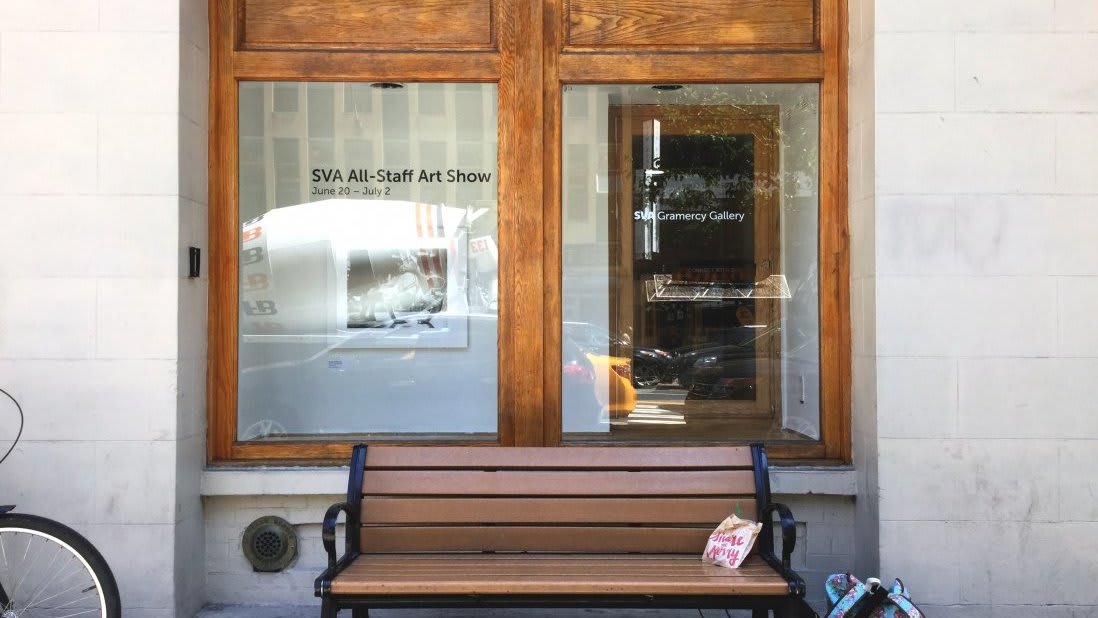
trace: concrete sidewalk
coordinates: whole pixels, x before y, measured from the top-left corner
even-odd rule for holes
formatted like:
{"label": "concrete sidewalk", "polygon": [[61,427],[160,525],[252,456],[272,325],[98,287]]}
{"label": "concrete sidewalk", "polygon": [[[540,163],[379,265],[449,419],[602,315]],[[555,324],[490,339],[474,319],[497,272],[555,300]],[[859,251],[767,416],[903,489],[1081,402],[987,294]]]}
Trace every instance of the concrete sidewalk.
{"label": "concrete sidewalk", "polygon": [[[726,612],[722,610],[693,610],[593,609],[487,609],[391,610],[377,609],[370,612],[371,618],[572,618],[589,618],[597,616],[608,618],[729,618],[750,617],[750,612]],[[319,618],[319,606],[208,605],[193,618]],[[343,611],[340,616],[350,617],[350,611]]]}

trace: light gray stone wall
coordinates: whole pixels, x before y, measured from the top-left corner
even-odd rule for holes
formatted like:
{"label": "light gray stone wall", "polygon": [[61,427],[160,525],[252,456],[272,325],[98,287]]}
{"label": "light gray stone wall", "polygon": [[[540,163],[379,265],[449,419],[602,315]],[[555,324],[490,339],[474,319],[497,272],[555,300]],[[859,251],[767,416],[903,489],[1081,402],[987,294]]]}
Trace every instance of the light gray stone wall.
{"label": "light gray stone wall", "polygon": [[206,403],[207,297],[210,260],[208,250],[208,159],[209,45],[207,0],[173,0],[178,14],[179,42],[178,135],[179,195],[177,251],[183,272],[188,264],[188,247],[197,247],[201,253],[200,277],[180,279],[178,283],[178,308],[177,347],[179,351],[177,413],[176,485],[177,501],[174,567],[176,616],[192,616],[205,602],[204,536],[205,529],[200,492],[201,475],[206,459]]}
{"label": "light gray stone wall", "polygon": [[852,412],[852,451],[859,489],[855,506],[855,571],[860,574],[875,573],[879,570],[879,540],[877,486],[877,448],[878,444],[877,393],[878,368],[876,354],[876,285],[877,263],[876,258],[875,113],[876,85],[874,70],[875,36],[874,2],[856,0],[849,5],[849,68],[848,99],[849,111],[848,166],[849,219],[851,260]]}
{"label": "light gray stone wall", "polygon": [[1092,314],[1098,295],[1098,175],[1098,4],[1091,0],[925,1],[878,0],[875,7],[876,331],[881,574],[904,577],[929,615],[941,617],[1043,616],[1093,616],[1098,605],[1098,502],[1098,423],[1092,406],[1098,351]]}
{"label": "light gray stone wall", "polygon": [[[6,0],[0,3],[0,286],[0,385],[20,400],[27,416],[23,440],[0,472],[2,501],[19,503],[19,510],[53,517],[83,531],[107,558],[119,582],[127,617],[164,617],[191,612],[202,600],[202,571],[201,514],[198,486],[203,459],[204,325],[204,284],[186,281],[180,245],[203,242],[205,214],[205,2],[172,0]],[[0,419],[0,439],[11,440],[12,415]]]}

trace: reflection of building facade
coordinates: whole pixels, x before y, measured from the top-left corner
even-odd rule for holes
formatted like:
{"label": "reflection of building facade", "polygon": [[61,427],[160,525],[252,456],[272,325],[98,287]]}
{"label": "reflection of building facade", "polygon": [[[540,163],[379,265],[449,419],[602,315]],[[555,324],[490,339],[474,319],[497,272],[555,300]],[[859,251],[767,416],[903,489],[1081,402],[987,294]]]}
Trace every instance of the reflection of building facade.
{"label": "reflection of building facade", "polygon": [[[474,84],[417,85],[406,91],[371,88],[369,84],[337,83],[245,82],[240,91],[241,118],[240,159],[241,210],[244,221],[274,207],[287,206],[330,197],[313,195],[313,169],[372,170],[495,170],[496,144],[493,138],[496,121],[494,89]],[[387,183],[390,193],[376,197],[463,206],[496,199],[493,188],[486,183],[435,183]],[[356,198],[376,196],[355,193]]]}
{"label": "reflection of building facade", "polygon": [[[307,41],[278,36],[277,24],[305,27],[326,15],[354,16],[357,1],[335,0],[319,15],[238,25],[236,19],[298,4],[292,0],[211,3],[192,0],[132,4],[101,0],[72,3],[7,2],[0,9],[0,385],[18,397],[28,414],[27,436],[1,470],[6,501],[72,523],[101,548],[119,576],[128,616],[191,616],[203,603],[307,605],[322,556],[316,533],[321,511],[342,489],[344,474],[315,458],[338,449],[320,438],[281,460],[290,433],[355,430],[327,399],[299,396],[315,380],[345,380],[349,396],[366,402],[380,388],[425,375],[469,392],[419,408],[400,421],[443,433],[435,423],[521,440],[561,440],[560,407],[615,404],[562,392],[555,379],[615,383],[626,400],[628,382],[580,365],[634,363],[644,344],[686,340],[667,334],[687,300],[681,287],[709,276],[704,295],[744,278],[705,264],[636,275],[611,268],[616,159],[610,154],[610,93],[597,87],[756,82],[820,84],[820,144],[846,144],[849,158],[823,153],[820,171],[783,179],[776,245],[789,298],[780,298],[780,406],[813,414],[785,414],[781,426],[815,447],[812,431],[836,432],[845,457],[774,466],[774,486],[804,524],[794,564],[815,588],[831,570],[903,577],[929,615],[1091,616],[1098,601],[1092,585],[1098,435],[1088,389],[1098,358],[1088,310],[1098,296],[1091,250],[1097,103],[1093,81],[1098,13],[1090,0],[1024,3],[916,3],[897,1],[684,2],[674,8],[684,26],[643,42],[644,10],[634,31],[599,30],[592,11],[568,20],[558,12],[604,6],[602,1],[451,2],[465,12],[440,25],[421,2],[373,4],[436,24],[438,38],[417,43],[414,18],[328,29]],[[368,159],[368,168],[495,170],[491,184],[390,184],[406,201],[473,207],[467,261],[486,260],[468,327],[476,353],[502,354],[501,366],[446,373],[437,362],[463,348],[360,347],[386,362],[368,386],[352,377],[365,352],[318,356],[304,374],[283,366],[266,394],[244,392],[239,369],[207,371],[227,356],[242,364],[239,339],[266,335],[244,329],[239,313],[270,321],[268,297],[244,294],[249,281],[237,251],[243,223],[273,208],[340,196],[311,194],[313,168],[348,168]],[[561,350],[560,320],[611,326],[611,290],[645,297],[657,274],[672,277],[651,313],[627,304],[634,353]],[[299,561],[281,574],[254,573],[239,549],[244,525],[270,513],[286,517],[302,536]],[[636,425],[614,417],[615,430],[660,438],[684,422],[677,402],[655,401],[672,383],[653,389]],[[232,426],[207,411],[243,398],[298,424],[263,414]],[[432,84],[439,98],[411,98],[402,111],[382,102],[399,95],[368,83]],[[335,266],[299,260],[301,274],[338,289]],[[545,47],[514,65],[500,61],[529,33]],[[187,279],[179,259],[191,245],[204,251],[202,277]],[[739,303],[716,321],[760,324],[758,307]],[[698,354],[697,368],[733,366],[735,349]],[[481,426],[459,415],[458,399],[485,413]],[[820,212],[816,204],[845,189],[841,210]],[[839,416],[815,415],[830,399],[848,402]],[[738,400],[696,399],[703,413]],[[209,148],[209,126],[233,127]],[[843,349],[817,335],[836,326]],[[788,151],[778,169],[803,168]],[[367,40],[334,41],[346,32],[366,33]],[[709,328],[679,324],[697,339]],[[519,410],[500,427],[497,410]],[[10,417],[0,408],[0,442]],[[1022,288],[1042,302],[1018,302]],[[212,452],[233,464],[208,464]]]}

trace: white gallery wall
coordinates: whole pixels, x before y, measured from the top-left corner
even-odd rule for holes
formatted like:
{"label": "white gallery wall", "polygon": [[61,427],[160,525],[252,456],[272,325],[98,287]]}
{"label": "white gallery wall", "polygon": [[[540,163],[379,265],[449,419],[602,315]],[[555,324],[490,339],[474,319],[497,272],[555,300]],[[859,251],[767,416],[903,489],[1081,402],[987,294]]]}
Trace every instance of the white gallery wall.
{"label": "white gallery wall", "polygon": [[[118,580],[127,617],[189,615],[203,600],[202,515],[197,483],[204,458],[205,283],[186,279],[185,246],[205,244],[205,129],[207,68],[205,2],[194,0],[4,0],[0,12],[0,386],[18,398],[26,414],[26,427],[17,449],[0,468],[0,499],[25,511],[53,517],[77,528],[102,550]],[[6,449],[15,419],[10,415],[0,419]]]}
{"label": "white gallery wall", "polygon": [[1093,316],[1098,294],[1098,4],[1093,0],[877,0],[875,4],[875,245],[876,374],[881,574],[905,577],[929,616],[1079,618],[1098,615],[1098,499],[1098,416],[1094,412],[1098,341]]}

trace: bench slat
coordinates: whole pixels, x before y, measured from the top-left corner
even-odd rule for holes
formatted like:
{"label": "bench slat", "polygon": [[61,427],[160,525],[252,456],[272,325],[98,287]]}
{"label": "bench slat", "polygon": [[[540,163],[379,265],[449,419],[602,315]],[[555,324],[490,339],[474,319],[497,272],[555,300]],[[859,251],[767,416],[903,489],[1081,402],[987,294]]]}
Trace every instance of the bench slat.
{"label": "bench slat", "polygon": [[737,498],[521,498],[425,498],[369,497],[363,501],[362,517],[365,524],[523,523],[580,523],[707,524],[714,526],[739,508],[740,517],[757,519],[754,495]]}
{"label": "bench slat", "polygon": [[422,471],[365,469],[363,481],[363,494],[368,495],[516,495],[539,496],[549,495],[648,496],[692,495],[697,496],[726,496],[736,494],[750,494],[755,491],[752,471],[698,471],[689,473],[661,471],[571,471],[559,472],[537,471],[480,471],[426,470]]}
{"label": "bench slat", "polygon": [[626,552],[649,553],[680,553],[701,555],[713,526],[702,528],[651,528],[565,526],[561,527],[512,526],[446,526],[430,527],[368,526],[361,529],[361,548],[364,553],[435,551],[538,551],[604,553]]}
{"label": "bench slat", "polygon": [[735,468],[752,469],[750,447],[585,447],[563,448],[511,447],[455,447],[451,446],[405,447],[374,445],[367,450],[366,468],[410,468],[455,469],[461,468],[572,469],[596,468],[601,469],[678,469]]}
{"label": "bench slat", "polygon": [[[366,555],[361,557],[336,578],[332,585],[332,593],[368,595],[413,594],[575,594],[658,594],[681,595],[787,594],[789,585],[756,557],[751,557],[741,569],[733,570],[703,564],[696,556],[676,560],[660,557],[653,563],[643,558],[634,559],[605,556],[598,560],[568,559],[539,560],[530,558],[497,560],[495,556],[485,556],[453,563],[445,568],[451,558],[400,556],[396,558]],[[615,571],[607,572],[608,565],[613,565]],[[432,572],[431,561],[438,565]]]}
{"label": "bench slat", "polygon": [[[447,556],[441,559],[436,555],[402,554],[367,554],[372,572],[384,572],[393,577],[442,577],[453,575],[454,571],[475,573],[479,575],[513,575],[518,571],[527,574],[585,575],[592,573],[603,575],[650,575],[659,574],[673,576],[702,575],[709,576],[758,575],[773,575],[773,569],[761,561],[748,562],[735,570],[721,568],[703,563],[697,556],[683,556],[679,555],[661,556],[630,554],[609,558],[601,554],[559,556],[547,554],[468,554]],[[467,560],[453,560],[459,556]]]}

